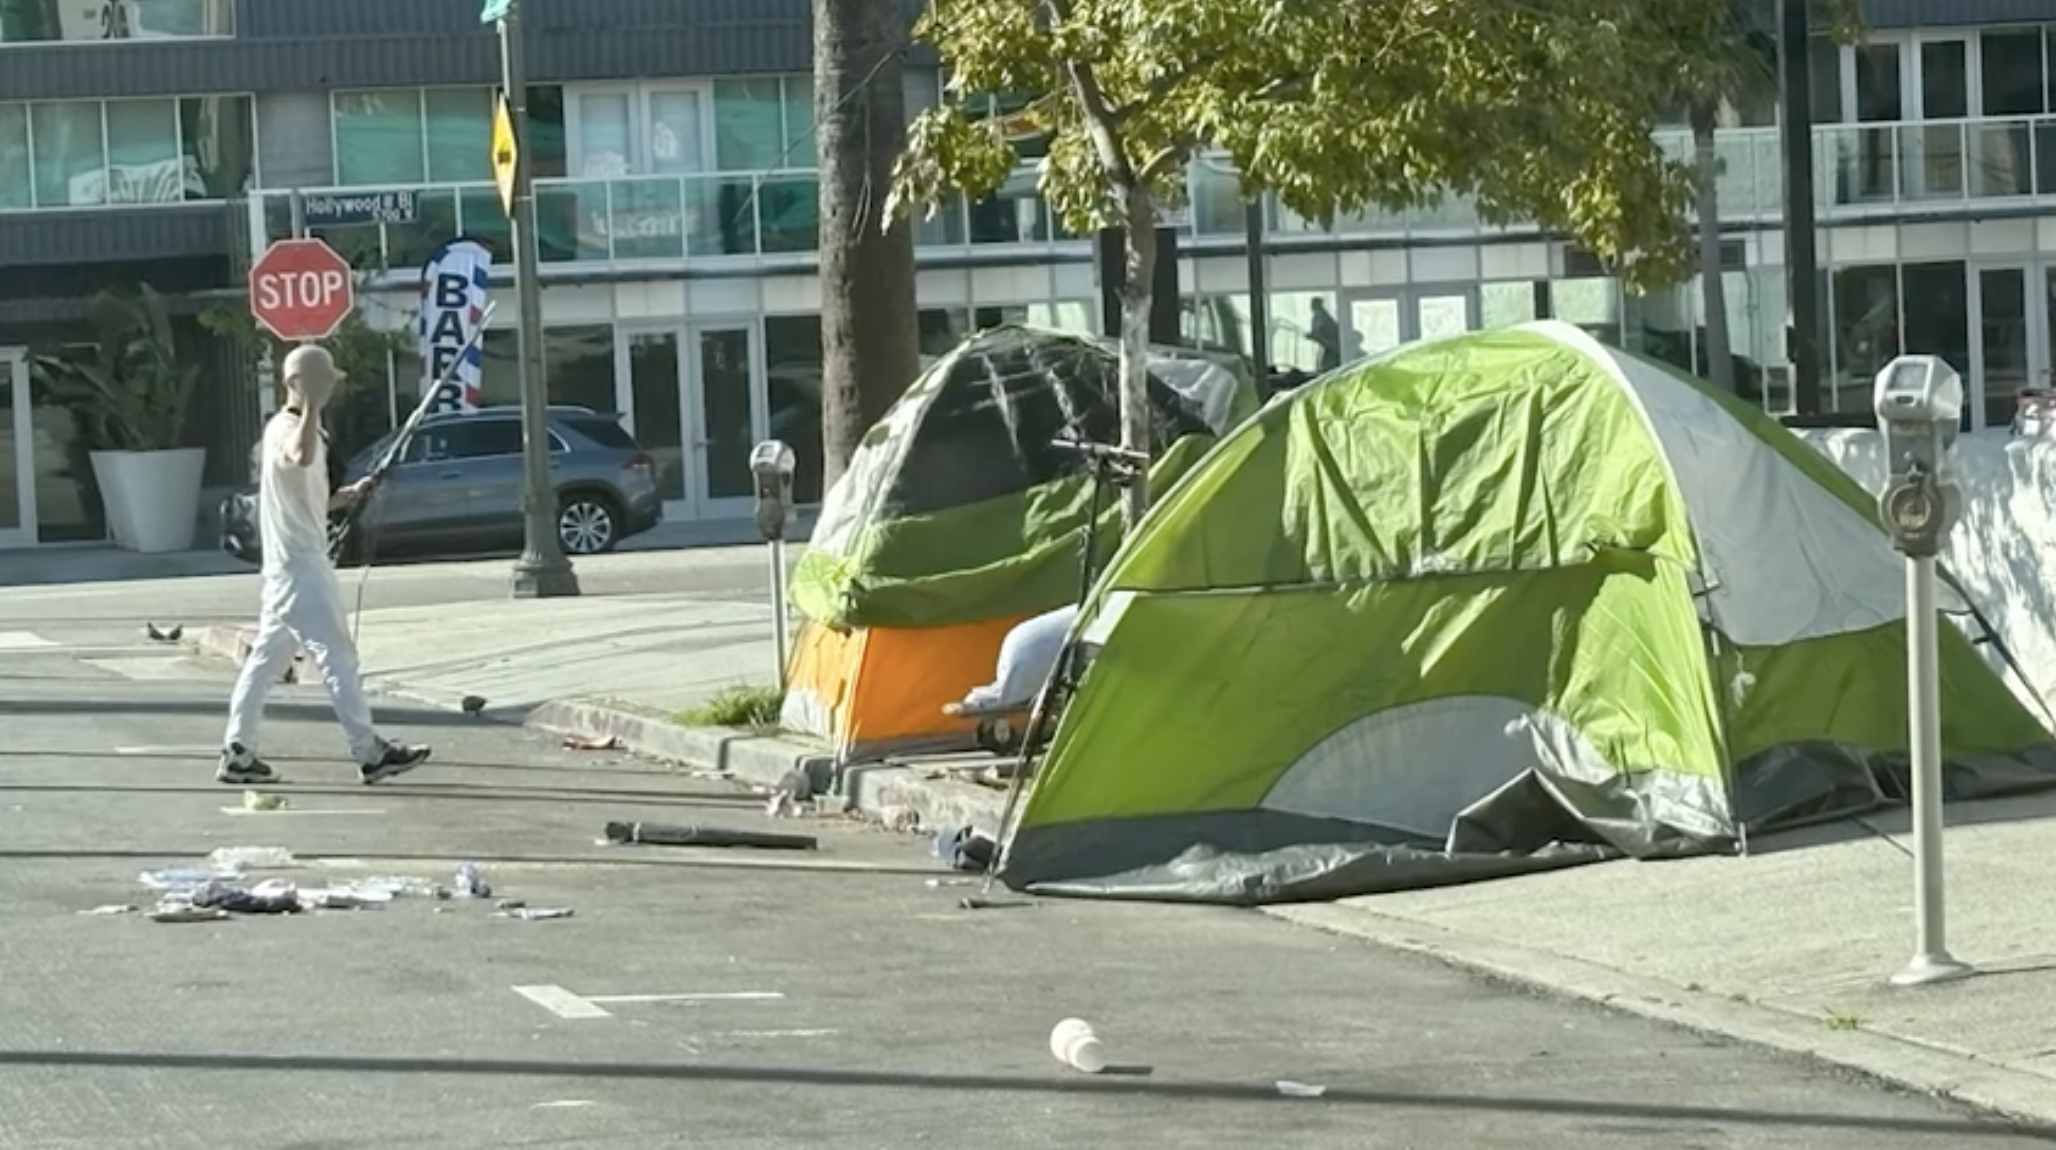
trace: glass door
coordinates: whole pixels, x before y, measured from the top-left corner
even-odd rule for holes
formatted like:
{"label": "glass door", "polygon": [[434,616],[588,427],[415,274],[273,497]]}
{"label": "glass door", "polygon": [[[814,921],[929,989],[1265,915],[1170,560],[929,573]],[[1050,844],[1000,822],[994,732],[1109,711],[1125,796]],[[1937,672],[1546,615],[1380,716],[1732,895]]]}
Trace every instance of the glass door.
{"label": "glass door", "polygon": [[1403,298],[1399,294],[1390,292],[1359,292],[1344,292],[1342,313],[1342,350],[1345,363],[1398,348],[1407,340]]}
{"label": "glass door", "polygon": [[688,473],[693,463],[684,447],[690,437],[681,402],[688,385],[682,352],[683,334],[674,325],[647,329],[617,328],[616,361],[625,373],[627,426],[645,452],[655,461],[659,488],[667,519],[686,519],[694,516]]}
{"label": "glass door", "polygon": [[1972,342],[1970,367],[1965,382],[1971,428],[2008,426],[2013,419],[2021,390],[2052,387],[2051,331],[2056,331],[2056,267],[2008,264],[1980,266],[1975,270],[1973,312],[1976,335]]}
{"label": "glass door", "polygon": [[748,464],[749,453],[763,433],[762,405],[764,366],[757,324],[699,325],[689,332],[690,372],[680,401],[693,430],[686,485],[693,491],[694,517],[705,519],[741,518],[751,514],[753,486]]}
{"label": "glass door", "polygon": [[18,349],[0,349],[0,548],[26,546],[35,542],[35,446],[26,353]]}

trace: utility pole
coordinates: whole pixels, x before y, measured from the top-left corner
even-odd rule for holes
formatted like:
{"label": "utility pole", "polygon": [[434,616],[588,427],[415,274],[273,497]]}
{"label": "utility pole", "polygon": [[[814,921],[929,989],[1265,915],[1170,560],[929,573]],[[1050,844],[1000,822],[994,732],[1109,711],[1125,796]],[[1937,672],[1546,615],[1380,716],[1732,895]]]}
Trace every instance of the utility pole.
{"label": "utility pole", "polygon": [[497,21],[501,43],[504,91],[514,139],[514,161],[510,196],[518,298],[517,345],[523,433],[525,546],[512,571],[512,596],[519,599],[578,596],[581,590],[574,569],[563,551],[557,523],[557,500],[550,477],[547,386],[542,359],[542,324],[535,201],[533,188],[524,40],[519,0],[487,0],[481,12],[481,22]]}

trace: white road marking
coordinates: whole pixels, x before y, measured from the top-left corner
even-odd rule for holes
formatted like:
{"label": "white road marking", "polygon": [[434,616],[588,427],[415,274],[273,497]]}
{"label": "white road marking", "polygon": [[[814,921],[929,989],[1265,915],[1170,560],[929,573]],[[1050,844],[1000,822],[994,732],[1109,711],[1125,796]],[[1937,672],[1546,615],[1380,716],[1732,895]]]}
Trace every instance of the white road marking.
{"label": "white road marking", "polygon": [[560,1100],[533,1104],[532,1109],[563,1109],[592,1107],[596,1105],[595,1101],[585,1100]]}
{"label": "white road marking", "polygon": [[252,810],[241,807],[220,807],[221,814],[240,817],[259,816],[269,817],[288,816],[358,816],[385,815],[388,811],[377,809],[297,809],[289,807],[270,810]]}
{"label": "white road marking", "polygon": [[558,986],[543,985],[539,986],[514,986],[512,990],[561,1018],[570,1019],[587,1019],[611,1017],[610,1012]]}
{"label": "white road marking", "polygon": [[139,746],[119,746],[112,748],[115,754],[127,756],[164,756],[215,755],[220,753],[220,747],[207,745],[143,745]]}
{"label": "white road marking", "polygon": [[578,995],[560,986],[548,985],[512,986],[514,992],[559,1016],[568,1019],[587,1019],[613,1017],[603,1005],[663,1002],[743,1001],[782,1000],[785,996],[779,992],[717,992],[635,995]]}
{"label": "white road marking", "polygon": [[782,1038],[809,1038],[824,1037],[839,1034],[840,1030],[830,1029],[792,1029],[788,1030],[749,1030],[717,1032],[713,1037],[722,1038],[757,1039]]}
{"label": "white road marking", "polygon": [[0,651],[38,650],[57,646],[57,644],[32,632],[24,631],[0,631]]}

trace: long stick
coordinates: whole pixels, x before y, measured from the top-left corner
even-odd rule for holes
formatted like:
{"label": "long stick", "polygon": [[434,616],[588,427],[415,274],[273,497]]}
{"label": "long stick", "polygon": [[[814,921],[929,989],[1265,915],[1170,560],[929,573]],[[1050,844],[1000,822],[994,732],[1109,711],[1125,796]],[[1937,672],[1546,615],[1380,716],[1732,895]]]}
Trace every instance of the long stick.
{"label": "long stick", "polygon": [[366,475],[364,492],[349,508],[342,528],[334,537],[331,544],[332,555],[339,555],[345,542],[355,530],[364,511],[369,507],[388,473],[405,452],[437,395],[453,380],[456,372],[473,347],[481,341],[498,302],[489,300],[475,329],[438,375],[433,385],[426,388],[387,448]]}

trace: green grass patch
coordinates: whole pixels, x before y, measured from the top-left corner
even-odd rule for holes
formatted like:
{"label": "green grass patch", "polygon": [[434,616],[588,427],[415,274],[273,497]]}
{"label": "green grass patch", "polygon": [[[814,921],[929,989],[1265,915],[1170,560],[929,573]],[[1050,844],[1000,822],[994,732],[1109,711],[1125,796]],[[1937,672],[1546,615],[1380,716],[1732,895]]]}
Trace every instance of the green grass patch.
{"label": "green grass patch", "polygon": [[677,713],[673,718],[678,725],[695,727],[720,726],[759,729],[777,727],[784,693],[777,688],[766,685],[737,684],[723,689],[699,705]]}

